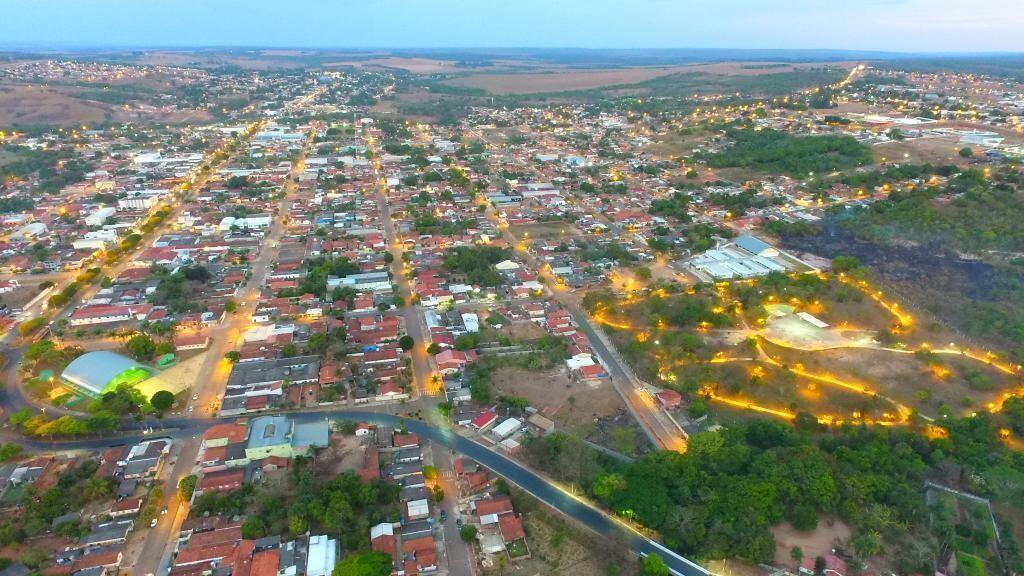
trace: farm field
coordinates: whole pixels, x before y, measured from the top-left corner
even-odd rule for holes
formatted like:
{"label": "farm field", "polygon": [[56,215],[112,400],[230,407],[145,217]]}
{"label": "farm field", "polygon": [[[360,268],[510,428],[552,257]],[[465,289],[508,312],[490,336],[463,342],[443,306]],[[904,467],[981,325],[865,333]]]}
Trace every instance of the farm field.
{"label": "farm field", "polygon": [[777,74],[809,68],[811,64],[776,65],[772,63],[721,62],[717,63],[654,67],[637,67],[606,69],[547,69],[522,73],[502,74],[470,74],[448,80],[444,83],[454,86],[482,89],[493,94],[525,94],[539,92],[553,92],[591,89],[612,86],[632,84],[674,74],[705,74],[715,76],[755,76]]}

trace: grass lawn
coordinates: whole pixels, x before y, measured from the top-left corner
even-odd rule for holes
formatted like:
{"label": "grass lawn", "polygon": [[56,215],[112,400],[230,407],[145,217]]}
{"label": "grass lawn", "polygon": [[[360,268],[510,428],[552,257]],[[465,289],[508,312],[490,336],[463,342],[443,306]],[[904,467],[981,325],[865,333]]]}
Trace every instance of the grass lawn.
{"label": "grass lawn", "polygon": [[524,556],[528,554],[528,550],[524,540],[515,540],[507,545],[507,550],[511,558],[515,558]]}
{"label": "grass lawn", "polygon": [[976,556],[961,552],[957,552],[957,557],[959,568],[959,572],[964,576],[984,576],[987,574],[984,561]]}

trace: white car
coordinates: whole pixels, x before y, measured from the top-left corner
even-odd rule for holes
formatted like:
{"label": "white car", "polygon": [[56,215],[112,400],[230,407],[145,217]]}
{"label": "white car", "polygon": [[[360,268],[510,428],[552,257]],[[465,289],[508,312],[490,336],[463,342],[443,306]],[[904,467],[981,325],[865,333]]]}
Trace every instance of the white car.
{"label": "white car", "polygon": [[155,518],[151,521],[150,526],[151,528],[156,526],[158,522],[157,518]]}
{"label": "white car", "polygon": [[198,400],[199,395],[197,393],[192,396],[192,400],[194,401]]}
{"label": "white car", "polygon": [[194,407],[193,406],[189,406],[187,411],[188,413],[192,413],[194,411]]}

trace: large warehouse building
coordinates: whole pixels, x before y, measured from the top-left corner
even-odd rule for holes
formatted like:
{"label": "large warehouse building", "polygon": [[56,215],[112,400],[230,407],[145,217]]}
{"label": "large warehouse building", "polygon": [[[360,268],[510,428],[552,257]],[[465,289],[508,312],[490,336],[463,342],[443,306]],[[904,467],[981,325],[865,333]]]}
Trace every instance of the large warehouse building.
{"label": "large warehouse building", "polygon": [[120,384],[136,385],[151,377],[151,370],[127,357],[108,351],[96,351],[87,353],[72,361],[65,369],[61,375],[62,380],[77,391],[94,398],[98,398],[105,393],[115,390]]}

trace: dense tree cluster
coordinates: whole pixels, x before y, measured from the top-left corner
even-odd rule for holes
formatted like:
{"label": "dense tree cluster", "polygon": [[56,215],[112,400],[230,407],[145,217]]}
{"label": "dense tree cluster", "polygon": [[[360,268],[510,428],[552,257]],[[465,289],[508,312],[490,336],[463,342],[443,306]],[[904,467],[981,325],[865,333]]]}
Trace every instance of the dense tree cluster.
{"label": "dense tree cluster", "polygon": [[495,264],[508,258],[509,252],[503,248],[492,246],[459,246],[446,251],[443,262],[445,269],[451,273],[464,275],[469,283],[485,287],[494,287],[500,285],[502,280],[500,275],[495,268]]}
{"label": "dense tree cluster", "polygon": [[70,521],[65,524],[52,525],[55,519],[69,512],[81,510],[89,503],[109,498],[113,495],[117,483],[112,479],[99,477],[94,474],[99,464],[93,460],[86,460],[77,467],[60,473],[56,485],[40,491],[29,485],[21,499],[22,504],[18,512],[6,515],[4,521],[0,523],[0,545],[5,546],[15,543],[22,543],[28,539],[43,535],[52,529],[59,535],[74,539],[81,535],[83,528],[80,522]]}
{"label": "dense tree cluster", "polygon": [[726,134],[734,143],[720,152],[699,155],[710,167],[721,168],[744,167],[802,177],[812,173],[823,173],[870,164],[873,160],[870,148],[849,136],[818,135],[812,136],[797,136],[771,129],[753,130],[730,128]]}
{"label": "dense tree cluster", "polygon": [[244,538],[257,538],[272,534],[300,535],[310,530],[328,534],[339,539],[343,549],[352,552],[368,552],[370,543],[368,537],[370,526],[383,522],[392,522],[398,519],[398,487],[381,481],[364,482],[351,471],[326,479],[314,478],[311,461],[298,457],[289,475],[289,490],[285,493],[258,493],[250,486],[224,494],[204,494],[196,498],[191,514],[211,513],[233,515],[250,510],[242,529]]}

